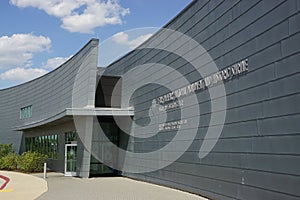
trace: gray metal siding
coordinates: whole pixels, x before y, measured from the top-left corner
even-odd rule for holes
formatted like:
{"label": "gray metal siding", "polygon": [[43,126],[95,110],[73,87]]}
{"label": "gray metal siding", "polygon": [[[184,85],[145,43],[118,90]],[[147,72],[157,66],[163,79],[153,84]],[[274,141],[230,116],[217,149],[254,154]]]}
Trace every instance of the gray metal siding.
{"label": "gray metal siding", "polygon": [[[199,127],[186,127],[186,133],[195,130],[199,132],[190,147],[176,162],[158,171],[141,174],[135,174],[123,173],[127,176],[178,188],[218,199],[300,199],[300,194],[297,188],[300,183],[299,156],[300,128],[299,124],[300,116],[300,87],[299,83],[300,65],[300,51],[299,47],[300,39],[299,1],[294,0],[254,1],[243,0],[239,1],[200,1],[194,1],[186,11],[173,20],[165,27],[179,31],[186,34],[194,39],[208,51],[220,69],[247,58],[249,62],[249,70],[247,74],[225,83],[227,99],[227,115],[223,131],[216,145],[207,157],[200,160],[197,155],[203,140],[203,134],[207,130],[211,115],[210,110],[211,102],[207,91],[202,91],[197,94],[201,111],[201,122]],[[122,75],[140,64],[149,63],[161,63],[172,67],[191,81],[199,80],[199,76],[186,61],[166,52],[152,49],[142,49],[133,51],[107,68],[105,73],[115,75]],[[132,99],[135,107],[135,117],[136,123],[147,124],[149,119],[145,114],[149,108],[151,100],[168,92],[163,86],[151,85],[137,91]],[[140,152],[155,150],[170,141],[171,132],[165,132],[158,137],[153,137],[147,141],[129,141],[128,148],[134,147],[135,151]],[[163,71],[156,71],[150,67],[138,77],[132,77],[132,84],[141,85],[141,80],[149,76],[155,78],[158,74],[169,82],[177,80],[174,74],[168,74]],[[148,134],[140,132],[137,126],[134,130],[134,134]],[[160,38],[156,35],[147,42],[150,43]],[[149,124],[155,127],[159,124]]]}
{"label": "gray metal siding", "polygon": [[[20,149],[22,137],[22,133],[20,132],[13,131],[14,127],[36,122],[50,118],[62,112],[67,108],[72,108],[72,97],[73,87],[76,75],[79,74],[82,76],[77,78],[77,82],[81,82],[84,86],[84,90],[79,90],[80,101],[82,106],[94,104],[94,94],[92,97],[90,93],[95,94],[96,74],[97,66],[98,44],[98,40],[92,40],[74,56],[60,67],[53,71],[41,77],[29,82],[11,88],[0,90],[0,143],[12,143],[17,153]],[[25,119],[20,119],[20,108],[31,105],[32,105],[32,117]],[[86,70],[86,73],[79,73],[78,69]],[[91,70],[93,74],[89,74]],[[94,87],[89,87],[90,84]]]}

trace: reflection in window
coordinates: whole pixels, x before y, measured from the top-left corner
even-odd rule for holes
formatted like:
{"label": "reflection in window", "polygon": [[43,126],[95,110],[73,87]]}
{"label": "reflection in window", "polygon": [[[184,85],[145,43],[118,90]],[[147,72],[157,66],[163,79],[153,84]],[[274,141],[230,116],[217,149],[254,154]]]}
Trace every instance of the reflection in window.
{"label": "reflection in window", "polygon": [[45,135],[47,136],[29,137],[25,138],[25,141],[26,151],[31,151],[38,152],[43,154],[48,155],[48,158],[53,159],[57,159],[58,153],[58,135]]}
{"label": "reflection in window", "polygon": [[20,113],[20,119],[23,119],[32,117],[32,105],[28,106],[21,108]]}
{"label": "reflection in window", "polygon": [[76,143],[77,141],[77,132],[75,131],[69,131],[71,132],[66,132],[65,135],[65,144],[69,144]]}

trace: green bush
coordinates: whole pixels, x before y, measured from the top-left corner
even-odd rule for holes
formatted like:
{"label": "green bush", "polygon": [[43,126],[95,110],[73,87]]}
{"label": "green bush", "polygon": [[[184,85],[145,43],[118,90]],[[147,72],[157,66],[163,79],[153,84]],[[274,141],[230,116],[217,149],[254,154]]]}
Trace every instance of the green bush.
{"label": "green bush", "polygon": [[29,173],[30,172],[39,172],[43,170],[43,163],[47,161],[48,157],[46,155],[36,152],[25,152],[21,155],[16,154],[13,149],[12,144],[0,144],[0,170],[18,170]]}
{"label": "green bush", "polygon": [[11,153],[14,153],[14,148],[13,150],[12,144],[0,144],[0,159],[7,155]]}
{"label": "green bush", "polygon": [[36,152],[25,152],[20,156],[19,156],[17,161],[18,165],[18,167],[20,170],[28,173],[29,172],[39,172],[43,170],[43,162],[44,164],[47,160],[47,156],[43,154]]}
{"label": "green bush", "polygon": [[15,153],[10,153],[4,156],[5,157],[0,158],[0,169],[5,170],[15,170],[17,169],[17,165],[18,155]]}

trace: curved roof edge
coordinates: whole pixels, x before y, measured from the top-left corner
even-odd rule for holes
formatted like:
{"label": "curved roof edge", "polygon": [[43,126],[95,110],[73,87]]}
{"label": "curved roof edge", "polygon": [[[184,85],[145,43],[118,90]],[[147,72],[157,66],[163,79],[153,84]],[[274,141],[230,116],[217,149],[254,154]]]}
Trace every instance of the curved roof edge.
{"label": "curved roof edge", "polygon": [[21,83],[17,85],[6,88],[0,89],[0,92],[3,91],[7,90],[21,86],[25,85],[29,83],[43,78],[63,67],[65,65],[73,60],[80,52],[86,48],[87,48],[87,46],[91,45],[91,47],[97,46],[99,43],[99,39],[95,38],[92,38],[79,50],[70,58],[66,61],[53,70],[39,77],[33,79],[29,81],[22,83]]}
{"label": "curved roof edge", "polygon": [[131,54],[141,46],[143,45],[158,35],[162,30],[167,28],[178,18],[190,9],[197,1],[198,0],[192,0],[187,6],[172,18],[163,26],[156,31],[153,35],[138,46],[132,50],[128,52],[124,55],[111,63],[105,67],[107,67],[107,68],[113,65]]}

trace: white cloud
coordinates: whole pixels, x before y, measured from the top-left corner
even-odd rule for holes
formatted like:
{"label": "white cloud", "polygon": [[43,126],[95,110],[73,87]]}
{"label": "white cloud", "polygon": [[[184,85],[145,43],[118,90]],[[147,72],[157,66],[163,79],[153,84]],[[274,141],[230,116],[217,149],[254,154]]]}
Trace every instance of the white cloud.
{"label": "white cloud", "polygon": [[123,32],[119,32],[112,36],[112,40],[118,44],[122,44],[123,45],[128,43],[128,41],[129,35]]}
{"label": "white cloud", "polygon": [[73,56],[69,56],[71,57],[59,57],[51,58],[47,60],[46,64],[43,64],[42,68],[52,70],[58,67],[65,62],[70,58]]}
{"label": "white cloud", "polygon": [[30,67],[32,64],[32,59],[35,53],[46,51],[50,49],[51,45],[51,40],[47,37],[41,36],[37,36],[30,34],[15,34],[10,37],[8,36],[4,36],[0,37],[0,69],[3,68],[19,67],[23,66]]}
{"label": "white cloud", "polygon": [[133,49],[137,47],[152,36],[154,34],[148,34],[142,35],[134,39],[130,40],[129,41],[129,36],[128,34],[123,32],[120,32],[111,37],[113,41],[118,44],[127,46],[131,49]]}
{"label": "white cloud", "polygon": [[47,73],[48,73],[48,71],[44,69],[30,68],[26,68],[16,67],[18,68],[11,69],[6,71],[2,73],[0,73],[0,78],[1,80],[14,81],[19,81],[23,82],[31,80],[41,76]]}
{"label": "white cloud", "polygon": [[123,8],[117,0],[107,0],[106,2],[99,0],[10,0],[10,3],[21,8],[30,7],[37,8],[44,11],[48,14],[59,18],[62,22],[61,27],[71,32],[89,33],[93,33],[94,28],[103,26],[109,24],[122,24],[122,18],[130,12],[128,8]]}
{"label": "white cloud", "polygon": [[84,1],[80,0],[10,0],[10,3],[21,8],[32,7],[37,8],[44,11],[48,14],[57,17],[63,17],[71,14],[73,10],[77,9],[82,5],[84,4]]}

